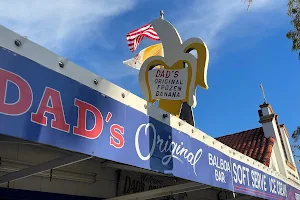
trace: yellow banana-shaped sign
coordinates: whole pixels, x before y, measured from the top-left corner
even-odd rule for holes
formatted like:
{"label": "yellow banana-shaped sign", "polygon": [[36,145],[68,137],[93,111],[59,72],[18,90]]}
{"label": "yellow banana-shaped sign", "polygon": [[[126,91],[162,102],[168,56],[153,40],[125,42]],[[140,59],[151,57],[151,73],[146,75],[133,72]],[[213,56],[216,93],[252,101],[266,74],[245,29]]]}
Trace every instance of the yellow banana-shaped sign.
{"label": "yellow banana-shaped sign", "polygon": [[[159,36],[163,46],[164,52],[164,57],[156,56],[149,57],[143,64],[139,73],[139,82],[144,95],[147,101],[153,103],[159,99],[159,107],[174,115],[179,116],[180,114],[182,103],[187,102],[191,106],[196,107],[196,101],[195,92],[197,84],[204,89],[208,89],[207,80],[207,71],[209,56],[208,50],[204,42],[198,38],[191,38],[182,43],[180,36],[174,26],[166,20],[160,19],[156,19],[151,23]],[[184,79],[181,78],[186,90],[184,96],[178,99],[174,98],[156,98],[151,89],[151,82],[149,82],[149,71],[155,69],[153,68],[158,65],[163,65],[165,70],[169,70],[169,73],[174,72],[174,70],[179,73],[184,74],[185,67],[187,64],[187,75]],[[188,52],[196,50],[198,58]]]}

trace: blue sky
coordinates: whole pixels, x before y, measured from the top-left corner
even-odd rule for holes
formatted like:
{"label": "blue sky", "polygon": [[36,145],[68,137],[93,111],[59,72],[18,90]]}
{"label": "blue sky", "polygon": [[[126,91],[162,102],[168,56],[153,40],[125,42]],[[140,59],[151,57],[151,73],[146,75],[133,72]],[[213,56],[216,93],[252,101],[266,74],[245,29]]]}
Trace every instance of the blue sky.
{"label": "blue sky", "polygon": [[[72,0],[57,1],[47,0],[32,0],[17,2],[9,0],[2,0],[0,4],[0,24],[26,36],[37,43],[63,56],[120,86],[142,97],[141,91],[138,85],[138,71],[125,66],[121,62],[134,56],[128,49],[125,37],[126,33],[143,25],[158,17],[161,9],[165,11],[165,19],[171,22],[177,29],[183,40],[192,37],[198,37],[205,41],[210,51],[210,61],[208,71],[208,80],[209,90],[197,89],[197,98],[198,104],[194,111],[197,128],[214,137],[259,127],[257,110],[263,101],[259,84],[263,84],[268,101],[279,116],[279,122],[286,124],[290,136],[299,124],[300,103],[299,85],[300,63],[295,52],[291,52],[291,42],[285,36],[291,27],[287,13],[286,1],[278,0],[254,0],[251,9],[247,12],[247,5],[241,1],[207,0],[174,1],[168,0]],[[144,39],[137,51],[154,42]]]}

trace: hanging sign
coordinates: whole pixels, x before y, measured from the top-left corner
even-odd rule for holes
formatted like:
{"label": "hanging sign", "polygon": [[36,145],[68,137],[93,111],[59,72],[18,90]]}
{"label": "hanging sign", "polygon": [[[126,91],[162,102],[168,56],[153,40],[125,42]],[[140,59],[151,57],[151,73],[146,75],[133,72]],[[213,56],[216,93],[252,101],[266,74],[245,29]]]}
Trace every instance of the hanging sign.
{"label": "hanging sign", "polygon": [[181,100],[185,99],[186,92],[187,82],[188,71],[186,67],[182,69],[174,70],[162,69],[158,69],[150,70],[148,74],[148,78],[150,87],[151,94],[153,99],[158,99],[177,100]]}
{"label": "hanging sign", "polygon": [[[118,184],[118,189],[117,196],[121,196],[125,195],[134,194],[140,192],[142,192],[156,189],[174,185],[179,183],[175,182],[173,178],[167,178],[169,177],[155,175],[144,173],[135,172],[124,170],[120,171],[120,176]],[[178,199],[178,195],[168,195],[170,196],[166,196],[156,199],[159,200],[176,200]]]}
{"label": "hanging sign", "polygon": [[[167,21],[162,19],[156,19],[150,24],[153,26],[159,37],[163,46],[164,56],[151,56],[144,61],[139,72],[139,79],[140,85],[146,100],[152,103],[158,100],[158,106],[168,112],[179,117],[183,103],[186,102],[190,107],[195,107],[196,103],[195,92],[197,84],[198,85],[205,89],[208,89],[206,78],[208,62],[208,50],[204,42],[198,38],[191,38],[183,42],[182,42],[179,34],[173,25]],[[197,51],[198,58],[189,52],[193,50]],[[159,65],[162,69],[155,69]]]}

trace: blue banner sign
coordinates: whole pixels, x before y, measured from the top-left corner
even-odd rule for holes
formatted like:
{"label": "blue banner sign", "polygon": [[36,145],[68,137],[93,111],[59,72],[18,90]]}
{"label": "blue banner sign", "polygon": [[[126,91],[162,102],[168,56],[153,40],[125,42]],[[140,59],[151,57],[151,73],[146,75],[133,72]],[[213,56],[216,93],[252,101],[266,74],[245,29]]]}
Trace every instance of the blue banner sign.
{"label": "blue banner sign", "polygon": [[247,165],[231,158],[219,151],[173,128],[115,100],[69,78],[55,72],[13,52],[0,48],[0,133],[11,136],[60,148],[94,156],[172,175],[212,186],[268,199],[298,199],[300,192],[291,186],[281,181]]}
{"label": "blue banner sign", "polygon": [[279,200],[288,199],[293,199],[293,194],[299,192],[289,185],[282,181],[263,172],[237,160],[231,159],[232,165],[232,171],[233,185],[234,183],[233,189],[235,192],[247,194],[265,199],[275,199]]}

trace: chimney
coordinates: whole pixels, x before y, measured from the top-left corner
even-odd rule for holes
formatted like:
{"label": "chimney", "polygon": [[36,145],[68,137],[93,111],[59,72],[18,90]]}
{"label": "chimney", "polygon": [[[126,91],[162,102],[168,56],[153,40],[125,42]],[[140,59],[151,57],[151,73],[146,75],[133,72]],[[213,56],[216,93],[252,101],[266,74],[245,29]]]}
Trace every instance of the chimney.
{"label": "chimney", "polygon": [[[258,110],[259,116],[259,121],[262,125],[267,124],[269,124],[271,129],[277,129],[276,124],[274,127],[270,125],[273,125],[273,120],[275,125],[275,114],[270,104],[264,103],[261,105],[260,106],[260,110]],[[276,138],[276,137],[275,133],[268,131],[269,132],[265,132],[265,136],[268,137],[274,137],[275,140]]]}
{"label": "chimney", "polygon": [[261,105],[260,106],[260,110],[258,110],[259,116],[259,123],[261,123],[263,127],[264,131],[265,137],[273,137],[277,142],[277,137],[278,129],[276,121],[276,116],[270,104],[264,103]]}
{"label": "chimney", "polygon": [[287,177],[286,166],[286,160],[283,147],[281,140],[279,131],[280,131],[277,120],[277,116],[274,112],[270,104],[269,104],[265,102],[261,105],[260,106],[260,110],[258,110],[259,116],[259,123],[261,123],[263,128],[264,134],[266,138],[272,137],[276,140],[273,146],[273,151],[277,161],[279,170],[281,174]]}

